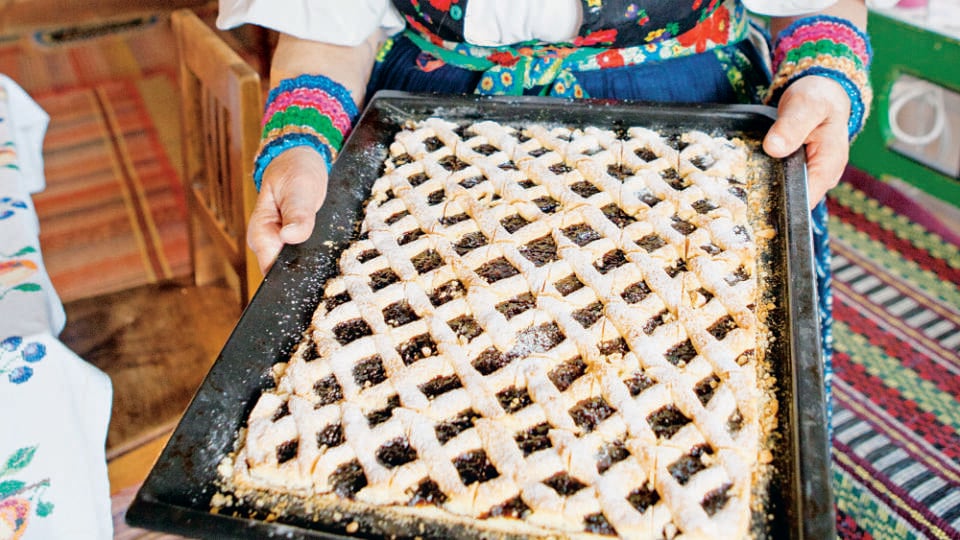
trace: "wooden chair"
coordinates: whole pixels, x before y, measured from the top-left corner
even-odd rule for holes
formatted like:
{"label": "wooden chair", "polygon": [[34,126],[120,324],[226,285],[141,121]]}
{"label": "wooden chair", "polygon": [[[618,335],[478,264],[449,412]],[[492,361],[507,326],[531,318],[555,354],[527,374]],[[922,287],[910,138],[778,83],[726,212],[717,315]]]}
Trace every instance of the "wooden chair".
{"label": "wooden chair", "polygon": [[262,278],[255,258],[245,243],[246,225],[257,194],[252,179],[254,161],[259,142],[263,99],[259,75],[207,24],[188,8],[174,11],[171,18],[179,53],[182,123],[183,175],[190,225],[190,241],[195,282],[200,285],[224,278],[237,293],[241,308],[247,304]]}

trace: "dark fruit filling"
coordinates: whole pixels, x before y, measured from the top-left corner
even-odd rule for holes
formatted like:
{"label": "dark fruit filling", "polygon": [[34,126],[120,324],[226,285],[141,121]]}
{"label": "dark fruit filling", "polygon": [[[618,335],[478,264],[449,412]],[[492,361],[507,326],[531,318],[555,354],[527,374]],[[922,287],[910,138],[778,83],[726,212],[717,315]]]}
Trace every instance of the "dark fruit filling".
{"label": "dark fruit filling", "polygon": [[394,468],[410,462],[417,458],[417,451],[411,447],[408,440],[404,437],[399,437],[385,443],[377,449],[376,455],[378,462],[388,468]]}
{"label": "dark fruit filling", "polygon": [[520,253],[532,262],[538,267],[542,266],[547,263],[557,260],[557,246],[551,235],[547,234],[530,242],[519,248]]}
{"label": "dark fruit filling", "polygon": [[532,404],[532,400],[525,388],[510,387],[496,394],[498,401],[505,412],[512,414]]}
{"label": "dark fruit filling", "polygon": [[429,399],[433,399],[440,395],[462,387],[462,383],[455,373],[447,376],[438,376],[419,386],[420,391]]}
{"label": "dark fruit filling", "polygon": [[581,247],[601,238],[600,234],[588,225],[585,223],[574,225],[561,230],[569,239]]}
{"label": "dark fruit filling", "polygon": [[676,434],[682,427],[688,424],[691,420],[685,416],[682,412],[673,405],[667,405],[650,414],[647,418],[648,423],[659,438],[669,438]]}
{"label": "dark fruit filling", "polygon": [[461,412],[455,417],[449,420],[437,424],[435,428],[435,433],[441,445],[446,443],[460,433],[474,426],[474,420],[481,416],[472,409],[468,409]]}
{"label": "dark fruit filling", "polygon": [[345,498],[353,499],[356,493],[366,486],[368,482],[361,465],[359,461],[355,459],[347,463],[341,465],[329,476],[328,481],[333,487],[333,491],[338,495]]}
{"label": "dark fruit filling", "polygon": [[617,411],[611,406],[601,397],[593,397],[581,401],[571,408],[569,412],[575,423],[586,432],[593,431],[599,423],[606,419]]}
{"label": "dark fruit filling", "polygon": [[477,482],[485,482],[498,477],[499,473],[487,456],[483,450],[474,450],[461,455],[454,459],[453,464],[457,470],[464,484],[468,486]]}
{"label": "dark fruit filling", "polygon": [[540,450],[552,447],[552,443],[548,436],[550,425],[544,422],[528,429],[515,435],[515,441],[525,456]]}
{"label": "dark fruit filling", "polygon": [[500,303],[494,307],[509,320],[513,317],[535,306],[535,299],[531,293],[525,293]]}
{"label": "dark fruit filling", "polygon": [[434,307],[438,307],[450,301],[463,296],[466,291],[462,283],[458,280],[452,280],[438,287],[430,293],[429,298]]}
{"label": "dark fruit filling", "polygon": [[320,407],[334,403],[343,399],[342,388],[339,384],[334,375],[331,374],[324,378],[317,381],[314,385],[313,389],[319,398],[316,406]]}
{"label": "dark fruit filling", "polygon": [[587,486],[577,479],[564,472],[560,472],[544,480],[543,483],[549,486],[561,496],[567,496],[572,495]]}
{"label": "dark fruit filling", "polygon": [[580,356],[576,357],[561,364],[549,373],[548,377],[561,392],[566,390],[573,382],[584,374],[587,368]]}
{"label": "dark fruit filling", "polygon": [[597,457],[597,471],[601,474],[605,473],[610,467],[619,462],[624,460],[631,455],[622,441],[615,441],[604,445],[600,448]]}

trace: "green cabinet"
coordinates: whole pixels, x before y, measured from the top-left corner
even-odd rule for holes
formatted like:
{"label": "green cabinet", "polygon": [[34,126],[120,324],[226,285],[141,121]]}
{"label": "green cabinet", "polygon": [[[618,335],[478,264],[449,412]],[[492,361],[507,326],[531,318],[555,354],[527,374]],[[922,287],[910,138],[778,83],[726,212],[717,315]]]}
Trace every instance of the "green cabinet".
{"label": "green cabinet", "polygon": [[[933,83],[950,91],[960,93],[960,40],[940,33],[931,31],[887,15],[870,12],[868,26],[874,53],[871,74],[874,96],[871,113],[862,132],[851,148],[850,164],[879,178],[892,175],[960,208],[960,179],[935,169],[890,148],[895,139],[888,116],[891,88],[901,76],[907,75]],[[960,140],[953,139],[951,153],[960,152]]]}

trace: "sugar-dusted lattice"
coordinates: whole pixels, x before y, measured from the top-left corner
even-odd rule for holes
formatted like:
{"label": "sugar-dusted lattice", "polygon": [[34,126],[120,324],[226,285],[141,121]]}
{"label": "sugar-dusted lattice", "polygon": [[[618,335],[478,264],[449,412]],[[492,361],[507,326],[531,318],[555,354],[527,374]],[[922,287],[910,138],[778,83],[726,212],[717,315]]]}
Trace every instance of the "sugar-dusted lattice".
{"label": "sugar-dusted lattice", "polygon": [[341,255],[339,275],[329,281],[306,336],[251,412],[233,470],[236,484],[306,496],[333,494],[344,500],[386,507],[438,507],[443,515],[471,518],[479,529],[521,520],[528,530],[545,534],[670,538],[678,534],[741,537],[747,529],[760,437],[757,375],[756,246],[748,212],[748,150],[742,142],[695,131],[673,136],[638,127],[618,131],[596,128],[574,129],[534,124],[517,127],[486,121],[465,126],[430,118],[400,131],[391,145],[383,176],[373,186],[359,238]]}

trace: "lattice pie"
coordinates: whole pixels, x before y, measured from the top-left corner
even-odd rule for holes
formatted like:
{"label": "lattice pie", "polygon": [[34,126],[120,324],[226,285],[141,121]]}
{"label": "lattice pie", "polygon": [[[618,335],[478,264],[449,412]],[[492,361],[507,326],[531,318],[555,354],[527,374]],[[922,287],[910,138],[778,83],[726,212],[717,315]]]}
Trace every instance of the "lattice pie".
{"label": "lattice pie", "polygon": [[750,528],[752,490],[760,469],[762,392],[757,369],[763,341],[757,317],[757,242],[747,203],[750,150],[743,141],[693,131],[670,137],[640,126],[621,131],[480,122],[465,126],[431,118],[400,130],[390,148],[384,172],[372,188],[359,239],[341,254],[339,275],[328,281],[311,326],[289,361],[275,368],[277,387],[261,394],[226,472],[235,489],[294,496],[342,508],[461,523],[472,529],[538,535],[618,535],[631,538],[743,537]]}

